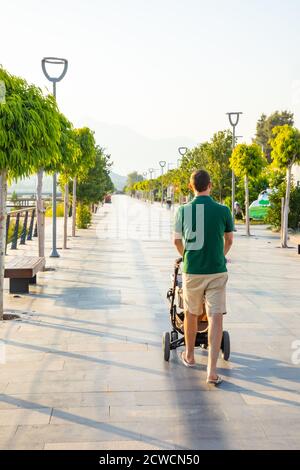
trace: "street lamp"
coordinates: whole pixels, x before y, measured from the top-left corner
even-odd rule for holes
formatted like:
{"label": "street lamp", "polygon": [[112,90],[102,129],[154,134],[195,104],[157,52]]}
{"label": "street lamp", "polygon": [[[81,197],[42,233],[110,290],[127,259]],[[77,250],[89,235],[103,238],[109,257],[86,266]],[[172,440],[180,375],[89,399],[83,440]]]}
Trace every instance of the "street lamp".
{"label": "street lamp", "polygon": [[[240,117],[243,113],[241,112],[229,112],[231,113],[227,113],[227,114],[229,118],[230,125],[231,125],[233,129],[232,132],[232,149],[233,151],[236,145],[236,133],[235,135],[237,125],[238,125]],[[235,175],[233,169],[232,171],[232,212],[234,231],[235,229]]]}
{"label": "street lamp", "polygon": [[[53,95],[56,101],[56,84],[62,80],[66,74],[68,69],[68,61],[62,58],[48,57],[44,57],[41,62],[43,72],[45,76],[53,85]],[[53,175],[53,181],[52,204],[52,251],[50,257],[58,258],[59,256],[56,245],[56,238],[57,233],[56,226],[56,206],[57,184],[57,176],[55,172]],[[57,76],[52,76],[48,74],[47,68],[47,64],[53,65],[57,65],[62,66],[62,72]]]}
{"label": "street lamp", "polygon": [[166,161],[160,161],[159,164],[161,168],[161,177],[162,175],[161,182],[161,187],[162,193],[161,200],[161,204],[163,207],[163,179],[164,169],[166,165]]}
{"label": "street lamp", "polygon": [[151,168],[147,171],[149,171],[151,184],[150,189],[150,202],[152,205],[152,184],[153,174],[155,170],[152,168]]}
{"label": "street lamp", "polygon": [[[146,180],[148,172],[146,171],[144,171],[143,174],[143,179]],[[142,191],[143,195],[143,198],[146,202],[147,199],[144,195],[144,191]]]}
{"label": "street lamp", "polygon": [[[180,147],[179,146],[178,151],[180,155],[180,157],[181,158],[177,159],[177,163],[178,169],[181,166],[184,155],[185,156],[189,149],[186,147]],[[181,204],[182,199],[181,194],[181,192],[180,191],[179,198],[179,203]]]}
{"label": "street lamp", "polygon": [[188,152],[188,148],[186,147],[180,147],[179,146],[178,151],[182,158],[183,157],[184,157],[187,152]]}

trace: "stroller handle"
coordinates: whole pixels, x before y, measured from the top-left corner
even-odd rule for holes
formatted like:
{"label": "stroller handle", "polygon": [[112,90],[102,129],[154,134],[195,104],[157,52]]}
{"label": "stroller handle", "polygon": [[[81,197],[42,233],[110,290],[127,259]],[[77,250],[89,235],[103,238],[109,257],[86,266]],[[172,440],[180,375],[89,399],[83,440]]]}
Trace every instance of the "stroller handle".
{"label": "stroller handle", "polygon": [[175,262],[175,266],[178,267],[179,267],[180,263],[184,260],[183,259],[182,257],[178,258],[177,258]]}

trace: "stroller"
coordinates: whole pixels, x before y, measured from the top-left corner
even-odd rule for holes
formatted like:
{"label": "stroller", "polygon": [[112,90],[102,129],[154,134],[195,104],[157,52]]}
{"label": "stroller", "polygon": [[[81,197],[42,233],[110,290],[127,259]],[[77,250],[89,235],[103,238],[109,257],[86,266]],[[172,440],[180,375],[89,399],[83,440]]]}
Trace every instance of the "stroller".
{"label": "stroller", "polygon": [[[163,346],[164,360],[168,362],[170,358],[170,352],[185,344],[184,335],[184,317],[182,291],[182,275],[180,272],[180,264],[184,261],[180,258],[175,261],[174,272],[172,276],[172,286],[167,293],[167,298],[170,303],[170,316],[172,331],[163,333]],[[199,318],[198,327],[198,332],[196,338],[195,347],[199,347],[203,349],[208,349],[208,322],[205,314]],[[223,331],[222,343],[221,344],[222,356],[225,361],[228,361],[230,356],[230,337],[228,331]]]}

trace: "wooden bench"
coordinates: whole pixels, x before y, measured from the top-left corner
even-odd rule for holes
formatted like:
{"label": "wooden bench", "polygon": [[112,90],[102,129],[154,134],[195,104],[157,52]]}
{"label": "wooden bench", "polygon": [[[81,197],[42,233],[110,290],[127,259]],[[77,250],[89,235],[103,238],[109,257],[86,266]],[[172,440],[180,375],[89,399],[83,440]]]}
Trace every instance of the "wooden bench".
{"label": "wooden bench", "polygon": [[18,256],[7,260],[5,268],[4,277],[10,279],[10,287],[9,289],[10,293],[29,293],[29,284],[36,284],[36,276],[39,271],[43,271],[45,266],[45,258],[41,257],[28,257]]}

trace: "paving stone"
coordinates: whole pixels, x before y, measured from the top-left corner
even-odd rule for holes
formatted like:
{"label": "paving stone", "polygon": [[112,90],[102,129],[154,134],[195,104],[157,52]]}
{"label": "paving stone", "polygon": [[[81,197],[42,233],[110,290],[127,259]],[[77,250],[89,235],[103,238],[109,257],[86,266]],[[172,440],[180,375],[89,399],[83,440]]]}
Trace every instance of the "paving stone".
{"label": "paving stone", "polygon": [[31,393],[70,392],[77,393],[75,392],[102,391],[107,391],[109,386],[105,383],[96,383],[93,381],[57,381],[53,380],[51,381],[42,381],[26,382],[21,384],[17,383],[9,383],[5,389],[5,393],[10,394]]}
{"label": "paving stone", "polygon": [[241,395],[245,402],[249,405],[257,405],[276,406],[280,405],[284,406],[292,406],[296,407],[300,406],[300,392],[293,392],[287,391],[281,390],[283,391],[264,391],[260,393],[258,391],[248,395],[241,393]]}
{"label": "paving stone", "polygon": [[0,394],[0,409],[6,409],[27,408],[49,408],[58,407],[79,406],[83,400],[83,394],[79,393],[53,392],[51,393],[43,393],[37,394],[33,393],[25,394],[18,394],[14,395]]}
{"label": "paving stone", "polygon": [[24,425],[37,424],[45,424],[49,423],[52,410],[48,408],[39,408],[33,409],[24,408],[20,409],[13,409],[0,410],[0,426]]}

